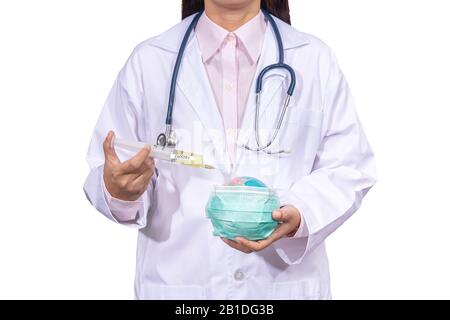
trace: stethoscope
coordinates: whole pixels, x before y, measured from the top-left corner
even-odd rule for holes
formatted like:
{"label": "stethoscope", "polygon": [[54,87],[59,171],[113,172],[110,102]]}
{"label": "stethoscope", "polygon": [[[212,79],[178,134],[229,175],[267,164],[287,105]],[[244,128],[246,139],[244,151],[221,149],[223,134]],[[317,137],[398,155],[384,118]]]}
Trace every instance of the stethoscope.
{"label": "stethoscope", "polygon": [[[257,78],[256,85],[256,105],[254,127],[255,133],[256,147],[252,147],[247,144],[243,145],[245,149],[258,152],[262,151],[268,154],[276,154],[287,153],[290,151],[282,150],[272,151],[268,149],[276,139],[279,133],[296,84],[296,78],[294,70],[288,65],[284,63],[284,50],[282,38],[276,23],[273,18],[266,10],[262,10],[266,18],[270,23],[275,34],[278,48],[278,63],[267,66],[261,71]],[[283,107],[278,116],[277,122],[272,134],[267,143],[261,143],[259,128],[259,113],[262,87],[265,74],[274,69],[286,69],[290,75],[290,81]],[[166,119],[166,126],[165,133],[161,133],[157,139],[157,145],[163,147],[168,147],[175,148],[177,143],[177,138],[172,128],[173,118],[172,118],[175,95],[176,83],[184,52],[189,38],[192,31],[196,26],[203,11],[201,11],[195,15],[184,36],[178,53],[173,72],[171,81],[168,105]]]}

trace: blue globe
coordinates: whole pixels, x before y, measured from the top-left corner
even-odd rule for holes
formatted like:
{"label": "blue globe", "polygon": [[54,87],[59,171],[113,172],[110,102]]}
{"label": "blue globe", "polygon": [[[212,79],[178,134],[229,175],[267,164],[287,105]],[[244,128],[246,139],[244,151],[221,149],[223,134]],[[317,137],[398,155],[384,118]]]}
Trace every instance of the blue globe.
{"label": "blue globe", "polygon": [[231,180],[227,185],[230,186],[241,186],[256,187],[267,188],[267,187],[263,182],[258,179],[252,177],[244,176],[242,177],[236,177]]}

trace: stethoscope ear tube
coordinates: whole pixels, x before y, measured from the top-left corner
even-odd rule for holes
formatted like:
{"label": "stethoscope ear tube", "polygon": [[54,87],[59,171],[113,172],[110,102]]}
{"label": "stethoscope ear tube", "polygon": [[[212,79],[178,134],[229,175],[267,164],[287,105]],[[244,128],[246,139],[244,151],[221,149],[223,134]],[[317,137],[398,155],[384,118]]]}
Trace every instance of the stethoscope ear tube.
{"label": "stethoscope ear tube", "polygon": [[284,153],[290,153],[290,150],[282,150],[272,151],[268,149],[276,139],[279,133],[285,116],[290,103],[291,95],[287,95],[284,102],[282,110],[278,117],[276,126],[272,135],[268,142],[264,145],[261,146],[260,138],[259,123],[260,96],[259,92],[256,96],[256,101],[255,120],[254,124],[255,136],[257,147],[255,148],[250,147],[248,144],[242,146],[248,150],[258,152],[262,151],[267,154],[272,155]]}
{"label": "stethoscope ear tube", "polygon": [[177,79],[183,56],[186,46],[193,29],[195,28],[201,15],[202,15],[203,11],[199,11],[196,15],[186,31],[179,49],[174,68],[171,81],[168,103],[166,118],[166,132],[159,135],[157,140],[157,144],[164,147],[171,143],[177,143],[172,138],[173,134],[172,127],[173,119],[172,121],[173,108],[175,99],[176,85]]}
{"label": "stethoscope ear tube", "polygon": [[184,36],[181,44],[179,49],[176,61],[173,72],[172,77],[169,96],[167,113],[166,120],[166,125],[172,125],[172,119],[173,109],[175,97],[176,84],[180,67],[182,62],[183,55],[188,41],[191,33],[196,26],[201,15],[202,15],[203,11],[199,11],[193,19],[186,32]]}
{"label": "stethoscope ear tube", "polygon": [[295,72],[292,67],[286,64],[282,63],[277,63],[279,64],[273,64],[268,66],[264,68],[258,76],[256,84],[256,94],[258,94],[262,91],[263,79],[266,73],[274,69],[285,69],[289,72],[290,76],[290,81],[289,86],[287,91],[287,95],[292,96],[296,85],[296,79]]}
{"label": "stethoscope ear tube", "polygon": [[[255,132],[256,148],[252,148],[248,144],[244,145],[245,149],[258,152],[262,151],[270,155],[285,153],[289,153],[291,151],[285,150],[272,151],[268,149],[278,136],[292,96],[296,85],[296,77],[295,72],[292,67],[284,63],[284,50],[282,38],[276,23],[270,14],[266,11],[262,10],[271,25],[277,40],[279,55],[279,59],[278,63],[267,66],[259,73],[256,83],[256,104],[254,128]],[[261,145],[259,126],[259,114],[261,95],[264,76],[270,71],[276,69],[284,69],[288,71],[290,77],[290,81],[283,107],[279,114],[273,134],[266,144]]]}

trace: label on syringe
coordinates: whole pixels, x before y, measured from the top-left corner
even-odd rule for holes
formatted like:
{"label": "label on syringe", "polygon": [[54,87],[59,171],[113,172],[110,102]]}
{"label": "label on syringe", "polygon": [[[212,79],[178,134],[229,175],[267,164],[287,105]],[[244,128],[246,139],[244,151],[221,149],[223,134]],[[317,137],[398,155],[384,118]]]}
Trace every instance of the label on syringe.
{"label": "label on syringe", "polygon": [[193,166],[199,165],[203,165],[203,156],[192,153],[186,152],[179,150],[175,150],[171,155],[171,160],[177,163],[188,165],[195,165]]}
{"label": "label on syringe", "polygon": [[176,160],[188,160],[193,161],[193,156],[184,154],[178,154],[180,155],[175,155]]}

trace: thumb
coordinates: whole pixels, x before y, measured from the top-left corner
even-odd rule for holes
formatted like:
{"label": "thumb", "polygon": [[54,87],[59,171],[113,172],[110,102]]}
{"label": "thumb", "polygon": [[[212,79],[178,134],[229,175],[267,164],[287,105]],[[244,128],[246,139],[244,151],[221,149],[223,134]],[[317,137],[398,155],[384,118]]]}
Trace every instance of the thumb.
{"label": "thumb", "polygon": [[105,140],[104,139],[103,148],[105,157],[105,161],[108,161],[114,163],[120,163],[120,161],[116,153],[114,148],[113,143],[115,136],[114,132],[113,131],[109,131],[109,132]]}
{"label": "thumb", "polygon": [[273,219],[282,222],[287,222],[289,219],[290,215],[289,206],[285,206],[273,211],[272,216]]}

